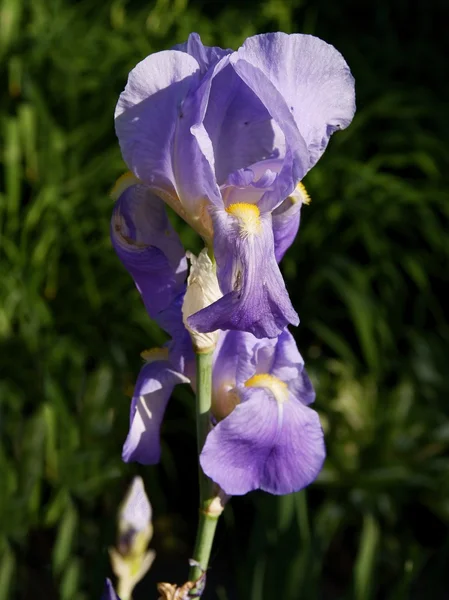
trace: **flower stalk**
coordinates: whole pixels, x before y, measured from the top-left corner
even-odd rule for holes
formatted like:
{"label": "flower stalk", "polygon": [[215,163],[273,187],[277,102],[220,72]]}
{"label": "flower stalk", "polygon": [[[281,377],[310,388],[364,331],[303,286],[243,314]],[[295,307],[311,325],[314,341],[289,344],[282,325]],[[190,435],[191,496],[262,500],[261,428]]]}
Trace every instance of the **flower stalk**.
{"label": "flower stalk", "polygon": [[[222,509],[218,510],[215,507],[212,481],[204,473],[198,462],[200,499],[199,521],[193,558],[195,563],[192,567],[189,576],[190,581],[197,581],[207,569],[218,519]],[[196,353],[196,360],[197,390],[196,397],[196,416],[198,457],[201,452],[210,428],[210,418],[212,383],[212,365],[213,351],[202,353]]]}

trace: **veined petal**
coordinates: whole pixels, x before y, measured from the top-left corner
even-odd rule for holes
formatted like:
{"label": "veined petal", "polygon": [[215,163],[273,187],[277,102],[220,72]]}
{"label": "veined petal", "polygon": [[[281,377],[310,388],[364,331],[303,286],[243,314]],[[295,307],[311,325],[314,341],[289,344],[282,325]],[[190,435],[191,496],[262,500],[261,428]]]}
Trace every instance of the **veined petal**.
{"label": "veined petal", "polygon": [[317,476],[322,467],[325,456],[323,434],[317,413],[296,400],[290,393],[287,401],[280,402],[275,399],[272,393],[262,388],[244,388],[240,393],[242,401],[228,417],[218,423],[209,434],[200,457],[200,463],[205,473],[229,495],[241,495],[258,488],[273,494],[285,494],[298,491],[311,483]]}
{"label": "veined petal", "polygon": [[160,443],[160,428],[167,404],[174,386],[181,383],[188,383],[188,379],[183,375],[173,370],[171,365],[168,361],[159,360],[145,364],[142,368],[137,380],[131,404],[130,415],[130,429],[122,451],[123,462],[138,462],[142,464],[154,464],[159,461],[161,452]]}
{"label": "veined petal", "polygon": [[355,110],[354,80],[346,63],[341,54],[332,46],[314,36],[300,34],[270,33],[249,37],[233,58],[239,73],[238,61],[242,60],[250,64],[267,77],[286,102],[301,134],[307,145],[309,156],[308,170],[316,163],[324,151],[331,135],[335,131],[347,127],[352,120]]}
{"label": "veined petal", "polygon": [[213,331],[217,329],[246,331],[258,338],[268,337],[273,338],[278,336],[289,322],[298,325],[299,319],[291,304],[281,273],[275,259],[271,214],[260,215],[256,205],[236,204],[225,210],[215,210],[212,215],[214,226],[214,250],[218,268],[217,273],[221,289],[224,294],[222,298],[189,318],[189,324],[198,331],[203,332]]}
{"label": "veined petal", "polygon": [[157,318],[158,313],[168,307],[175,297],[184,289],[187,267],[184,249],[178,236],[169,222],[163,201],[144,185],[134,184],[127,188],[120,196],[114,207],[111,224],[111,238],[115,251],[123,264],[133,278],[141,294],[150,317]]}

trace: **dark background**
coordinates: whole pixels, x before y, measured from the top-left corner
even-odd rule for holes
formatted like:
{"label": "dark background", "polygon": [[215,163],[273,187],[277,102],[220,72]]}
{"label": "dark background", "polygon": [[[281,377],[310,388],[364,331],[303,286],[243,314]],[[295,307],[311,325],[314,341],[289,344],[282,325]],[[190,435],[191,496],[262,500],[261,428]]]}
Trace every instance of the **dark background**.
{"label": "dark background", "polygon": [[[113,109],[131,68],[146,55],[185,40],[190,31],[199,31],[205,43],[237,48],[247,35],[271,30],[312,33],[335,45],[343,53],[356,79],[358,113],[349,129],[334,136],[323,158],[304,180],[313,202],[303,209],[301,231],[283,263],[284,275],[302,322],[295,335],[317,389],[317,407],[326,433],[328,458],[319,480],[303,493],[277,498],[259,492],[233,499],[220,524],[204,598],[223,600],[449,599],[449,367],[446,287],[448,282],[449,166],[448,2],[411,3],[400,0],[357,3],[351,0],[237,2],[216,3],[182,0],[134,1],[0,0],[1,145],[0,150],[0,357],[0,600],[96,600],[109,569],[107,548],[114,543],[116,510],[134,473],[143,475],[153,507],[157,559],[145,582],[136,589],[135,600],[156,598],[155,581],[184,582],[196,528],[197,482],[192,395],[187,388],[178,388],[163,427],[162,465],[146,469],[120,462],[121,446],[127,431],[129,399],[124,392],[134,381],[141,363],[139,352],[164,340],[163,334],[148,320],[134,286],[112,251],[108,235],[111,206],[108,190],[124,168],[113,130]],[[198,239],[181,225],[185,246],[198,250]]]}

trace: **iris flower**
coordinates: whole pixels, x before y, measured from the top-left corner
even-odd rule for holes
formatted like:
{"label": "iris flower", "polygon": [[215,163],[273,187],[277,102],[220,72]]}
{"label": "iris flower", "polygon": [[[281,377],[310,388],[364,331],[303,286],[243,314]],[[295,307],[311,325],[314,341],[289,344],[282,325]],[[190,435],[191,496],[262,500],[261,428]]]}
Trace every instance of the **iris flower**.
{"label": "iris flower", "polygon": [[311,35],[273,33],[250,37],[237,52],[203,45],[197,34],[191,34],[187,42],[172,49],[148,56],[131,71],[125,90],[120,96],[115,113],[116,130],[124,159],[133,173],[176,211],[201,234],[208,245],[213,246],[222,298],[190,317],[190,325],[201,333],[219,329],[247,331],[259,338],[276,338],[288,324],[298,324],[299,319],[291,304],[277,262],[282,252],[275,253],[281,239],[276,232],[285,210],[298,195],[297,185],[322,155],[333,132],[349,125],[354,113],[354,83],[346,62],[332,46]]}
{"label": "iris flower", "polygon": [[318,414],[308,406],[315,400],[315,394],[311,382],[304,369],[304,363],[291,334],[286,329],[277,340],[259,340],[250,334],[239,332],[229,332],[222,335],[214,356],[212,404],[212,411],[218,422],[208,435],[200,457],[200,463],[205,473],[229,495],[241,495],[255,489],[261,489],[273,494],[285,494],[297,491],[305,487],[315,479],[322,467],[325,456],[323,434]]}
{"label": "iris flower", "polygon": [[[285,330],[278,339],[258,339],[249,333],[230,331],[220,333],[218,344],[214,354],[212,415],[214,426],[207,439],[200,459],[204,471],[230,495],[243,494],[253,489],[260,488],[275,494],[288,493],[303,488],[317,476],[324,458],[323,437],[317,413],[307,406],[314,400],[313,388],[304,370],[304,363],[289,332]],[[167,319],[171,322],[163,325],[174,337],[169,346],[142,353],[146,362],[139,374],[131,402],[130,429],[123,450],[123,460],[155,465],[160,460],[160,428],[169,398],[176,383],[189,383],[195,387],[192,353],[190,338],[182,323],[181,306],[186,283],[176,279],[177,273],[184,268],[184,255],[175,232],[170,228],[161,200],[148,188],[127,177],[115,191],[119,196],[113,211],[111,233],[113,244],[124,265],[133,277],[150,315],[160,323]],[[292,239],[288,230],[297,228],[297,214],[294,202],[289,202],[279,214],[283,226],[277,230],[286,232],[276,250],[281,254]],[[156,257],[165,268],[158,270],[152,257]],[[158,289],[166,290],[165,296],[159,296]]]}

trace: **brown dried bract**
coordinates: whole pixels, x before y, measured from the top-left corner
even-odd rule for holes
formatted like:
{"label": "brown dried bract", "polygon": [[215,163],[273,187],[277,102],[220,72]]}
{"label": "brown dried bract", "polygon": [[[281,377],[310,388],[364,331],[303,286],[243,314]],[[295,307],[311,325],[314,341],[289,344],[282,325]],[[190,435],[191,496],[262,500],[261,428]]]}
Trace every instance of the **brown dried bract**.
{"label": "brown dried bract", "polygon": [[205,577],[204,573],[195,581],[189,581],[179,587],[174,584],[164,583],[159,583],[157,586],[158,591],[161,595],[158,600],[189,600],[197,598],[200,598],[204,589]]}

